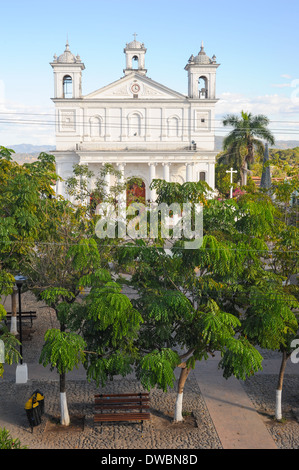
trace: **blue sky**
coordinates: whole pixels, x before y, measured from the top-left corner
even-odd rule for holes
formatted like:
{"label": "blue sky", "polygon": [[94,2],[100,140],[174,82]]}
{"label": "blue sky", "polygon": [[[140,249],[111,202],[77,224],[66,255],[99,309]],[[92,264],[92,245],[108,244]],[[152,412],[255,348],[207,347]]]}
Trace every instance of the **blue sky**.
{"label": "blue sky", "polygon": [[[187,73],[184,68],[191,54],[197,55],[203,39],[206,53],[211,57],[214,53],[221,65],[217,72],[217,94],[220,99],[216,109],[219,120],[226,113],[244,110],[266,114],[272,121],[271,126],[277,138],[299,140],[299,31],[298,26],[299,0],[212,0],[208,1],[192,0],[141,0],[137,1],[113,0],[54,0],[50,1],[22,0],[0,1],[1,21],[0,35],[1,53],[0,76],[0,119],[40,119],[40,124],[9,123],[0,122],[0,145],[23,143],[55,144],[54,126],[42,124],[53,113],[54,107],[50,99],[53,94],[53,74],[50,65],[54,53],[60,54],[64,51],[67,34],[73,54],[79,53],[86,69],[83,73],[83,93],[87,94],[120,78],[125,64],[123,49],[126,43],[132,41],[134,31],[138,34],[137,38],[147,46],[146,63],[148,77],[182,93],[187,94]],[[35,118],[28,113],[36,113]]]}

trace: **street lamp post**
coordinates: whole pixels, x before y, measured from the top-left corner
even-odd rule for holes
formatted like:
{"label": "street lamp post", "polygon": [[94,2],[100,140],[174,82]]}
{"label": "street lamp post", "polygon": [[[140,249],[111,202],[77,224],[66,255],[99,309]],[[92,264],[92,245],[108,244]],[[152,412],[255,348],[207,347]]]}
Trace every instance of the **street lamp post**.
{"label": "street lamp post", "polygon": [[21,299],[21,291],[24,281],[25,283],[26,278],[20,275],[16,276],[15,277],[16,285],[18,289],[19,311],[19,330],[20,352],[20,364],[17,365],[16,374],[16,383],[26,383],[28,379],[28,375],[27,364],[23,364],[23,359],[22,336],[22,321],[21,314],[22,316]]}

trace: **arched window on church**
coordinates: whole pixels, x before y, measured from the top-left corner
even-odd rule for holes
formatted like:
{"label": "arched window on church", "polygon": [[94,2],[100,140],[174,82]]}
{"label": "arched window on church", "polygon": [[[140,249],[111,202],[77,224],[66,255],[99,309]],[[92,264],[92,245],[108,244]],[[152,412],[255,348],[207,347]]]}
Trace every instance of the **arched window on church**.
{"label": "arched window on church", "polygon": [[100,137],[102,134],[102,124],[101,119],[97,116],[95,116],[90,118],[90,136],[93,137]]}
{"label": "arched window on church", "polygon": [[72,98],[73,96],[73,85],[71,76],[67,75],[63,77],[63,96],[65,99]]}
{"label": "arched window on church", "polygon": [[207,172],[203,171],[199,173],[199,181],[206,181],[206,173]]}
{"label": "arched window on church", "polygon": [[198,82],[198,86],[199,98],[202,99],[207,99],[208,97],[208,81],[206,77],[204,76],[200,76]]}
{"label": "arched window on church", "polygon": [[179,135],[179,119],[175,116],[171,116],[173,117],[168,118],[167,122],[168,126],[168,136],[171,137],[178,137]]}
{"label": "arched window on church", "polygon": [[134,57],[133,55],[132,62],[132,67],[134,70],[138,70],[139,66],[139,59],[137,55],[135,55]]}
{"label": "arched window on church", "polygon": [[138,113],[134,113],[129,116],[128,120],[129,132],[129,136],[137,137],[141,136],[141,117]]}

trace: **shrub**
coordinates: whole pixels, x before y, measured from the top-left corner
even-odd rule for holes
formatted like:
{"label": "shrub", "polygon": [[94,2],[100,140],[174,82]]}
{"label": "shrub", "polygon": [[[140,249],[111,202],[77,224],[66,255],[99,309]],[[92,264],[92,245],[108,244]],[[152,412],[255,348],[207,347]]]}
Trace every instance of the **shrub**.
{"label": "shrub", "polygon": [[4,428],[2,430],[0,427],[0,449],[27,449],[27,447],[25,446],[21,446],[20,440],[18,439],[14,439],[10,436],[10,432]]}

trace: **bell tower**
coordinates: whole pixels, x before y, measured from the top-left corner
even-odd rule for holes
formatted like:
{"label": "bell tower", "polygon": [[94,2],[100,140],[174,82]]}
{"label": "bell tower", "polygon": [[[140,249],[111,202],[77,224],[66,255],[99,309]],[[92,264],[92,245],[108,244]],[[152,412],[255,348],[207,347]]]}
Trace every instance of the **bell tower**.
{"label": "bell tower", "polygon": [[206,54],[204,50],[204,46],[202,41],[200,52],[195,56],[191,55],[185,68],[188,72],[188,97],[194,99],[203,99],[216,100],[216,71],[220,64],[217,64],[215,55],[210,59]]}
{"label": "bell tower", "polygon": [[142,75],[146,75],[147,70],[145,68],[145,54],[147,50],[144,46],[144,42],[143,44],[136,40],[137,33],[134,33],[134,41],[127,43],[124,52],[126,55],[126,69],[124,69],[124,74],[127,75],[135,71]]}
{"label": "bell tower", "polygon": [[54,74],[54,99],[76,99],[82,97],[82,72],[85,68],[84,64],[82,63],[79,55],[75,56],[70,50],[68,41],[67,40],[65,51],[57,58],[55,53],[53,60],[50,64],[52,66]]}

